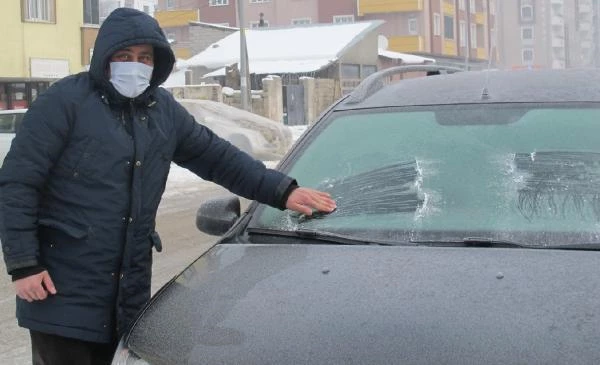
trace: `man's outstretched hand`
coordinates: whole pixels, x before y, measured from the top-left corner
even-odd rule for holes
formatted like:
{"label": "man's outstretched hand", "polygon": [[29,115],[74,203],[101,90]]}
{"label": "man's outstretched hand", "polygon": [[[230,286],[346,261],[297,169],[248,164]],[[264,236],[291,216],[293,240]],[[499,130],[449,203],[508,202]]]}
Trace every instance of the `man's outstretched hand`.
{"label": "man's outstretched hand", "polygon": [[303,187],[298,187],[292,191],[287,200],[286,204],[286,208],[310,216],[315,211],[327,212],[328,213],[336,209],[336,203],[331,197],[329,193]]}

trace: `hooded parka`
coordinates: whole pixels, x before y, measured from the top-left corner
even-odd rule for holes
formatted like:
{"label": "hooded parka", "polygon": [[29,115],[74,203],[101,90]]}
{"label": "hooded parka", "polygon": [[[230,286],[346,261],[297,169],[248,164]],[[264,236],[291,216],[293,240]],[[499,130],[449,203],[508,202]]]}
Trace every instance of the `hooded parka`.
{"label": "hooded parka", "polygon": [[[100,28],[89,71],[67,77],[55,83],[32,103],[14,140],[0,172],[0,237],[8,274],[39,265],[47,270],[58,292],[41,301],[28,302],[17,298],[17,316],[19,325],[36,331],[95,342],[110,342],[127,329],[136,314],[150,298],[151,282],[152,246],[160,250],[160,239],[155,230],[155,218],[172,161],[205,179],[213,181],[239,195],[284,209],[286,191],[295,184],[293,179],[264,166],[200,124],[165,90],[158,87],[170,75],[175,59],[167,41],[157,22],[145,13],[130,8],[119,8],[109,15]],[[154,49],[154,69],[150,87],[136,99],[129,99],[119,95],[109,81],[108,68],[110,56],[119,49],[136,44],[151,44]]]}

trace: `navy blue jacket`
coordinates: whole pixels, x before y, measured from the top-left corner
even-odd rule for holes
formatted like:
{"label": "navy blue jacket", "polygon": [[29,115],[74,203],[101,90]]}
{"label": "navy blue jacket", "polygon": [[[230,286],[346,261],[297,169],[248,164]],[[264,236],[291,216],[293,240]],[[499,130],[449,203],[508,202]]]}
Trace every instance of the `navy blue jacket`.
{"label": "navy blue jacket", "polygon": [[[95,342],[107,342],[114,339],[115,329],[120,333],[126,330],[136,314],[150,297],[152,246],[160,247],[160,240],[155,230],[155,218],[172,160],[204,179],[214,181],[238,195],[284,209],[287,190],[295,184],[294,180],[263,165],[198,123],[167,91],[158,87],[169,76],[174,63],[174,56],[161,29],[152,17],[133,9],[121,8],[113,12],[101,26],[95,46],[90,71],[67,77],[55,83],[31,105],[0,171],[0,237],[8,273],[38,266],[48,269],[58,293],[45,300],[30,303],[17,298],[17,318],[21,326],[38,331]],[[136,44],[150,44],[154,46],[155,62],[151,85],[143,94],[133,100],[118,94],[109,81],[106,72],[110,56],[119,49]],[[131,131],[124,127],[129,122]]]}

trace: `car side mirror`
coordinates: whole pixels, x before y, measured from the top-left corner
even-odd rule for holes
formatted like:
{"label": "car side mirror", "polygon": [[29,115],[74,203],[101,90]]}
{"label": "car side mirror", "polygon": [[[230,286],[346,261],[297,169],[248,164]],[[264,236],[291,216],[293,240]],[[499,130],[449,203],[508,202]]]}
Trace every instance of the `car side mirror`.
{"label": "car side mirror", "polygon": [[241,206],[239,197],[231,195],[208,200],[201,205],[197,212],[196,219],[196,226],[200,231],[210,235],[220,236],[227,232],[239,218],[241,214]]}

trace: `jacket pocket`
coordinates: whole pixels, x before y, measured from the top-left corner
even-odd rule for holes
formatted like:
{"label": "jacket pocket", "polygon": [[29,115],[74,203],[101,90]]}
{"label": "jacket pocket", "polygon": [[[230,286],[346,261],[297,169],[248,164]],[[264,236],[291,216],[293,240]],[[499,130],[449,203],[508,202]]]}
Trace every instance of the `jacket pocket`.
{"label": "jacket pocket", "polygon": [[152,245],[156,250],[157,252],[161,252],[162,250],[162,243],[159,234],[155,231],[151,233],[150,234],[150,239],[152,243]]}
{"label": "jacket pocket", "polygon": [[95,164],[95,159],[102,144],[97,140],[93,138],[89,138],[86,142],[87,142],[85,147],[79,156],[72,175],[76,177],[80,174],[87,177],[93,177],[98,174],[98,167],[96,162]]}
{"label": "jacket pocket", "polygon": [[66,223],[52,219],[44,218],[46,219],[40,219],[38,223],[40,227],[40,231],[44,231],[48,228],[52,228],[58,230],[71,237],[78,240],[85,239],[88,235],[88,231],[80,228],[75,227]]}

